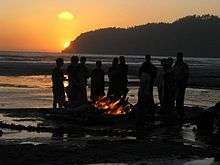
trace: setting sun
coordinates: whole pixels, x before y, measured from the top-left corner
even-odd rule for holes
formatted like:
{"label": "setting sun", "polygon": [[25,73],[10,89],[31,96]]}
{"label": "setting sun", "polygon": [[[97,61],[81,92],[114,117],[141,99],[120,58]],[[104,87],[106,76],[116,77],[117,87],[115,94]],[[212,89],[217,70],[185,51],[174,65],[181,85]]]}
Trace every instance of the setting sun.
{"label": "setting sun", "polygon": [[68,21],[73,20],[74,17],[72,13],[68,11],[64,11],[58,14],[58,18],[62,20],[67,20]]}
{"label": "setting sun", "polygon": [[67,48],[70,44],[69,40],[68,42],[67,40],[64,44],[64,48]]}

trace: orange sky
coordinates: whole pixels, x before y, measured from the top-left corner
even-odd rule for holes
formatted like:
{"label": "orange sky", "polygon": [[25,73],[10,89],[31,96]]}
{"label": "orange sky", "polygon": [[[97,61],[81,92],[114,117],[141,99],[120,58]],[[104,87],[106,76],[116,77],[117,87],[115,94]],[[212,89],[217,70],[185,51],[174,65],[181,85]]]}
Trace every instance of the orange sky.
{"label": "orange sky", "polygon": [[60,51],[64,48],[64,43],[73,40],[78,35],[83,32],[100,28],[112,26],[121,27],[126,27],[134,25],[144,24],[150,22],[171,22],[180,17],[195,14],[209,14],[220,15],[220,0],[150,0],[32,0],[0,0],[0,50],[18,50],[41,51]]}

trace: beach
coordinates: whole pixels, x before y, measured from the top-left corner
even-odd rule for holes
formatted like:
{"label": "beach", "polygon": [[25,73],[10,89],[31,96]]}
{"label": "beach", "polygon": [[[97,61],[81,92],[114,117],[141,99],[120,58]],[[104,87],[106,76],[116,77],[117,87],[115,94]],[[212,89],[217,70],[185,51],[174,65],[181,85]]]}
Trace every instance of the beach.
{"label": "beach", "polygon": [[[192,118],[192,114],[199,115],[203,110],[213,106],[219,101],[220,95],[220,73],[219,58],[185,58],[190,67],[190,80],[185,99],[186,111],[190,120],[181,125],[177,124],[168,127],[161,125],[157,120],[146,134],[146,140],[142,141],[137,140],[135,134],[135,121],[131,120],[124,122],[106,124],[86,125],[82,125],[76,122],[60,121],[53,118],[54,114],[52,108],[51,70],[55,64],[54,60],[58,57],[64,57],[66,63],[65,68],[68,65],[71,54],[47,53],[15,52],[0,52],[0,120],[2,135],[0,138],[0,153],[2,158],[0,164],[19,164],[23,162],[27,164],[100,164],[108,163],[135,164],[184,164],[191,161],[205,161],[218,162],[219,150],[218,141],[214,141],[219,137],[204,140],[196,134],[196,125],[191,122]],[[126,56],[129,67],[129,92],[128,94],[129,100],[134,106],[137,102],[138,83],[137,72],[141,64],[145,60],[143,56],[132,57]],[[105,71],[109,67],[113,56],[89,55],[85,55],[88,60],[88,67],[93,69],[96,60],[103,60]],[[153,57],[153,62],[160,70],[159,60],[164,57]],[[159,103],[158,99],[157,88],[154,86],[154,94],[155,102]],[[88,96],[90,96],[90,79],[88,82]],[[104,81],[109,82],[106,76]],[[107,93],[107,83],[105,91]],[[209,144],[211,140],[214,144]],[[65,130],[60,132],[56,130]]]}

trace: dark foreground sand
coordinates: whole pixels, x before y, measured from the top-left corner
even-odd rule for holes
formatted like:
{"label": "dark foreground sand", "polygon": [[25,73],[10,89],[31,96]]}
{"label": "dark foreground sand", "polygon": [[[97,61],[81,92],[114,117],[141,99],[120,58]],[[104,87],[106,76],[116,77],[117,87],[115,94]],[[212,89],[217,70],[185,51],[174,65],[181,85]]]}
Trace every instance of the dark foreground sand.
{"label": "dark foreground sand", "polygon": [[0,162],[2,164],[55,164],[53,165],[62,164],[76,164],[99,163],[133,163],[141,161],[145,161],[149,160],[149,162],[156,159],[160,160],[164,160],[173,159],[174,162],[178,160],[188,160],[204,158],[209,157],[219,157],[219,153],[217,154],[214,150],[183,145],[181,142],[163,141],[158,141],[152,142],[148,141],[144,142],[138,142],[134,140],[118,141],[113,141],[98,140],[94,141],[87,141],[84,146],[76,145],[51,144],[34,146],[35,145],[27,145],[5,144],[0,144],[0,153],[1,157]]}
{"label": "dark foreground sand", "polygon": [[[140,141],[135,139],[135,129],[133,120],[115,122],[102,124],[88,125],[76,123],[70,123],[66,121],[54,118],[55,113],[52,113],[51,109],[18,109],[4,110],[0,110],[0,114],[4,116],[11,117],[11,124],[9,120],[4,126],[4,120],[2,120],[0,126],[3,131],[2,137],[4,137],[4,129],[23,130],[31,132],[43,132],[47,131],[57,135],[66,133],[68,137],[60,137],[55,140],[48,139],[40,140],[35,137],[28,139],[19,139],[9,140],[0,138],[0,164],[4,165],[7,164],[51,164],[55,165],[60,164],[79,164],[102,163],[135,163],[145,161],[149,162],[145,164],[182,164],[188,160],[203,159],[213,157],[217,162],[220,155],[218,137],[209,138],[213,135],[206,135],[206,141],[201,141],[199,137],[195,135],[197,140],[189,140],[182,135],[187,133],[191,129],[186,129],[183,133],[182,125],[174,124],[169,126],[161,125],[155,125],[147,131],[145,133],[145,139]],[[188,119],[184,122],[188,122],[202,112],[200,108],[187,108]],[[30,121],[31,116],[34,123],[39,120],[43,121],[41,125],[29,127],[25,121]],[[28,141],[36,141],[40,143],[30,144],[21,143]],[[12,124],[14,121],[22,123],[19,125]],[[62,128],[63,132],[59,132],[57,128]],[[191,127],[188,123],[185,127]],[[33,118],[37,119],[35,122]],[[39,128],[38,130],[34,128]]]}

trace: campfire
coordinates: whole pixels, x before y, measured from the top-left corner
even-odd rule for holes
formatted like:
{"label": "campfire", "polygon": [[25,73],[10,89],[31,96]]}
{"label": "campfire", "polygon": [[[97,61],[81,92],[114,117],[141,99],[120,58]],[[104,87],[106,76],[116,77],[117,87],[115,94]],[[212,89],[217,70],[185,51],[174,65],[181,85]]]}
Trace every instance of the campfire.
{"label": "campfire", "polygon": [[102,98],[98,99],[94,105],[97,109],[102,110],[103,110],[105,114],[110,115],[125,115],[132,111],[133,107],[126,99],[126,101],[122,98],[118,99],[120,100],[114,101],[109,98],[105,96],[106,97],[100,97]]}

